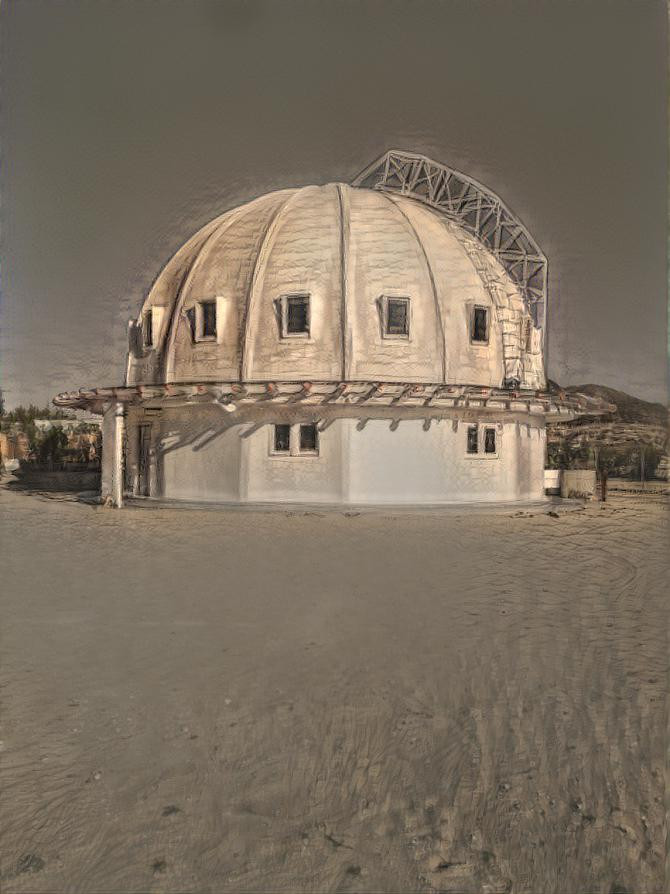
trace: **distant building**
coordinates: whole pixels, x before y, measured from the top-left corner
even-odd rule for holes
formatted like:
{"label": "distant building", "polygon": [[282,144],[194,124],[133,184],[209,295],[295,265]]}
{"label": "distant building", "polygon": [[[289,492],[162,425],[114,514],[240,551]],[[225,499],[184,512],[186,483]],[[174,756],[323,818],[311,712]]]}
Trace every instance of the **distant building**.
{"label": "distant building", "polygon": [[27,458],[30,450],[28,436],[22,431],[18,430],[0,431],[0,461],[4,466],[6,470],[13,469],[18,467],[19,461]]}
{"label": "distant building", "polygon": [[136,320],[131,321],[126,385],[59,394],[54,403],[103,414],[103,492],[120,505],[125,495],[212,501],[291,501],[362,504],[532,500],[542,498],[547,418],[572,417],[571,407],[547,393],[544,363],[546,260],[523,225],[496,196],[470,178],[420,156],[390,151],[350,185],[338,183],[272,192],[216,218],[187,241],[158,276]]}

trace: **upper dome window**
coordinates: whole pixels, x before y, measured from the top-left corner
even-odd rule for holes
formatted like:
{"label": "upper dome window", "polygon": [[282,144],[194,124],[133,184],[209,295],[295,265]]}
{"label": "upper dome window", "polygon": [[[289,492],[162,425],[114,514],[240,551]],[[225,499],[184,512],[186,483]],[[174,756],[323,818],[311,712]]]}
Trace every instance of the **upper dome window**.
{"label": "upper dome window", "polygon": [[280,299],[281,327],[282,337],[294,337],[299,336],[308,337],[310,333],[310,297],[306,294],[283,295]]}
{"label": "upper dome window", "polygon": [[217,334],[217,312],[216,301],[207,301],[201,303],[202,311],[202,334],[203,338],[215,338]]}
{"label": "upper dome window", "polygon": [[186,315],[191,332],[191,339],[195,342],[216,340],[217,336],[217,304],[216,300],[205,300],[197,303],[186,311]]}
{"label": "upper dome window", "polygon": [[488,344],[489,333],[488,308],[476,306],[472,308],[471,325],[471,332],[470,336],[473,343]]}
{"label": "upper dome window", "polygon": [[142,320],[142,334],[143,344],[145,348],[152,347],[154,343],[153,334],[153,313],[151,308],[144,313]]}
{"label": "upper dome window", "polygon": [[385,337],[396,338],[409,338],[410,309],[410,299],[407,297],[397,297],[383,296],[383,333]]}

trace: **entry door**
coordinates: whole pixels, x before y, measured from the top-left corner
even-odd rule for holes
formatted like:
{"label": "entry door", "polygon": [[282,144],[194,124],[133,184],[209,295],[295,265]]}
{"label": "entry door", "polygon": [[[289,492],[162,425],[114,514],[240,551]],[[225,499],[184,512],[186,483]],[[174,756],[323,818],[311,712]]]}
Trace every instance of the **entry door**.
{"label": "entry door", "polygon": [[139,424],[138,429],[138,495],[143,496],[150,496],[150,456],[151,428],[151,424]]}

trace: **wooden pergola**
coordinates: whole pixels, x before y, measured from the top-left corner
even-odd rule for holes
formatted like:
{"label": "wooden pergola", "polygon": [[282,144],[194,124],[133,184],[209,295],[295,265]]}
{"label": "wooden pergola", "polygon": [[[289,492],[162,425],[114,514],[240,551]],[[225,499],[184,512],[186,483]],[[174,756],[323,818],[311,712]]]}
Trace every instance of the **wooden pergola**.
{"label": "wooden pergola", "polygon": [[443,409],[485,409],[540,414],[549,419],[569,420],[580,414],[610,412],[612,408],[584,395],[556,395],[544,390],[508,389],[466,385],[358,381],[354,382],[265,382],[249,383],[213,382],[188,382],[94,388],[60,393],[53,401],[55,405],[101,413],[112,403],[128,406],[179,406],[218,403],[231,413],[242,407],[261,404],[350,407],[354,408],[401,407],[438,410]]}

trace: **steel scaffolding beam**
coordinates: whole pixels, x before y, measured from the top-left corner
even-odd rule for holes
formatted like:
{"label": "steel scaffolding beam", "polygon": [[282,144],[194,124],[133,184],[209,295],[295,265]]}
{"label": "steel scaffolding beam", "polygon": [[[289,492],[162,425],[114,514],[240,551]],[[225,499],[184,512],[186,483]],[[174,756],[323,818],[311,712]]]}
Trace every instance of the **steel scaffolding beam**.
{"label": "steel scaffolding beam", "polygon": [[420,201],[437,210],[475,236],[500,262],[521,290],[527,308],[537,327],[541,328],[543,344],[545,335],[547,294],[547,260],[524,225],[496,195],[472,178],[424,156],[399,150],[389,150],[364,170],[352,181],[352,185],[387,191],[393,191]]}

